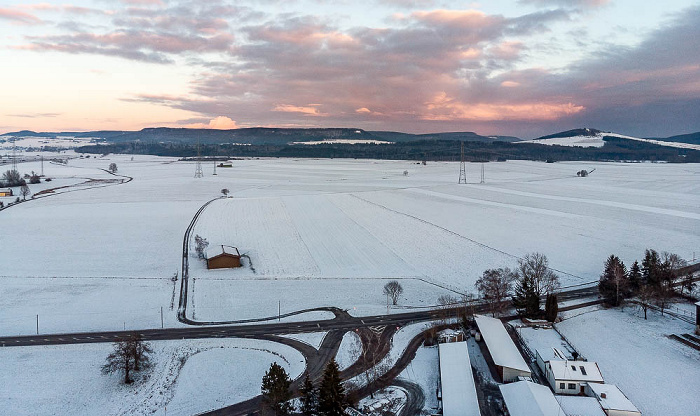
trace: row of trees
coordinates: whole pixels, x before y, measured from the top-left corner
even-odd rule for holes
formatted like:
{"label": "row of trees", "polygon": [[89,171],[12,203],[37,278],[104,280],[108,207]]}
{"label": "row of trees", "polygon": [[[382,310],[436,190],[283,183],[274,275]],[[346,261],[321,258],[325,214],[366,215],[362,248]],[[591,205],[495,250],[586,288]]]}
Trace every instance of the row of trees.
{"label": "row of trees", "polygon": [[[325,368],[319,388],[315,387],[307,374],[303,385],[300,389],[300,405],[299,412],[306,416],[338,416],[345,415],[344,409],[349,405],[347,399],[337,363],[332,359]],[[283,367],[274,362],[262,378],[262,404],[261,415],[268,415],[282,416],[289,415],[296,410],[291,402],[292,394],[290,387],[292,382]]]}
{"label": "row of trees", "polygon": [[542,317],[540,306],[541,299],[546,296],[546,302],[545,317],[552,321],[556,319],[557,309],[556,291],[560,288],[559,277],[549,268],[547,256],[536,252],[527,254],[523,258],[518,260],[518,266],[515,271],[508,268],[491,269],[484,271],[481,277],[476,281],[475,285],[482,298],[488,303],[489,309],[493,316],[504,311],[511,303],[522,316],[531,317]]}
{"label": "row of trees", "polygon": [[680,287],[681,294],[685,291],[691,292],[695,286],[693,273],[689,273],[683,276],[678,274],[678,270],[687,265],[686,261],[676,254],[665,252],[660,254],[652,249],[647,249],[640,268],[638,260],[628,269],[619,257],[612,255],[606,260],[603,272],[599,280],[598,289],[605,303],[610,306],[621,306],[626,298],[638,297],[647,320],[647,310],[650,304],[656,304],[662,311],[666,308],[669,301],[676,293],[675,287]]}

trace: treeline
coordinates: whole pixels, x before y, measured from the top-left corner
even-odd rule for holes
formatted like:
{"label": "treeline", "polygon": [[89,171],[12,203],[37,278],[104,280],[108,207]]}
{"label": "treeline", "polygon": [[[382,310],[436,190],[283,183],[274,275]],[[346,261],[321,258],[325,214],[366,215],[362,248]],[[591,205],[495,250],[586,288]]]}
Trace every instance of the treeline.
{"label": "treeline", "polygon": [[[661,161],[677,163],[700,163],[700,151],[659,146],[654,144],[611,137],[605,137],[605,146],[597,148],[554,146],[530,143],[488,142],[464,142],[465,155],[466,161],[494,161],[517,160],[568,161],[582,160],[591,161],[619,161],[628,160]],[[260,145],[208,144],[200,146],[199,153],[204,157],[223,156],[232,158],[237,157],[339,158],[406,160],[454,161],[460,158],[461,141],[451,140],[420,140],[391,144],[327,144],[305,145]],[[112,153],[143,154],[187,158],[197,157],[197,145],[184,143],[150,142],[130,142],[78,147],[77,152],[99,154]]]}

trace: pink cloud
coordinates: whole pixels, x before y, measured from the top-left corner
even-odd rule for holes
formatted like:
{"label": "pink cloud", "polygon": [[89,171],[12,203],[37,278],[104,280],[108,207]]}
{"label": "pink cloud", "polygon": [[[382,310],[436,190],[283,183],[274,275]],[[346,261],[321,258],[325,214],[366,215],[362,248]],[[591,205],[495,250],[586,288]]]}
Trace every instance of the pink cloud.
{"label": "pink cloud", "polygon": [[317,107],[321,104],[312,104],[305,106],[298,106],[283,104],[274,107],[272,111],[279,112],[296,113],[300,113],[307,116],[325,116],[326,114],[321,112]]}
{"label": "pink cloud", "polygon": [[227,130],[231,129],[235,129],[239,128],[236,122],[228,117],[224,116],[219,116],[206,123],[193,123],[184,125],[184,127],[190,128],[213,129]]}
{"label": "pink cloud", "polygon": [[43,23],[42,20],[32,14],[21,11],[4,8],[0,8],[0,19],[8,20],[16,24],[38,24]]}

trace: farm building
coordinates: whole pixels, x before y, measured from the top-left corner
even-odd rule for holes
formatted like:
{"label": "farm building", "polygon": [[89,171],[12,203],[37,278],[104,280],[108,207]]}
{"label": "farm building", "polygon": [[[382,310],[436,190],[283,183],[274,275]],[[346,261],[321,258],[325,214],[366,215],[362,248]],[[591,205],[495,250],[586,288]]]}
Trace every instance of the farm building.
{"label": "farm building", "polygon": [[543,349],[538,349],[535,351],[536,357],[536,361],[538,366],[542,372],[542,374],[546,374],[546,363],[550,361],[567,361],[568,359],[567,355],[557,348],[550,347]]}
{"label": "farm building", "polygon": [[563,416],[564,412],[558,402],[554,395],[548,387],[528,381],[521,381],[499,386],[501,392],[510,416]]}
{"label": "farm building", "polygon": [[207,250],[207,269],[232,268],[241,267],[241,255],[236,247],[222,245],[218,245],[212,250]]}
{"label": "farm building", "polygon": [[500,320],[482,315],[475,315],[475,320],[481,334],[485,342],[489,353],[494,363],[503,382],[509,382],[517,380],[520,377],[531,377],[531,371]]}
{"label": "farm building", "polygon": [[481,416],[473,374],[466,342],[457,342],[441,343],[438,348],[439,358],[440,384],[442,407],[444,416]]}
{"label": "farm building", "polygon": [[598,401],[594,397],[554,395],[554,396],[567,416],[606,416]]}
{"label": "farm building", "polygon": [[615,385],[592,383],[586,387],[586,394],[593,397],[597,400],[607,416],[641,416],[641,413],[621,391]]}
{"label": "farm building", "polygon": [[558,394],[565,394],[576,395],[585,393],[585,387],[590,384],[595,383],[603,384],[604,380],[597,363],[593,362],[579,361],[568,361],[552,360],[545,363],[545,375],[554,392]]}
{"label": "farm building", "polygon": [[8,188],[4,189],[0,189],[0,197],[2,197],[13,196],[13,192],[12,189]]}

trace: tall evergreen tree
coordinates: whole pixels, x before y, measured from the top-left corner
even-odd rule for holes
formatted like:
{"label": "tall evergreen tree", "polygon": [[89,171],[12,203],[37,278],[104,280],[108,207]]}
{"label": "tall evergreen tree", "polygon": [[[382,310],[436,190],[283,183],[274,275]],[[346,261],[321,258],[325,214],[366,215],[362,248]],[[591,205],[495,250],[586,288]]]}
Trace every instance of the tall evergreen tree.
{"label": "tall evergreen tree", "polygon": [[554,322],[558,315],[558,305],[557,294],[552,293],[547,295],[545,307],[545,316],[546,320],[550,322]]}
{"label": "tall evergreen tree", "polygon": [[333,358],[326,367],[324,371],[323,377],[319,391],[319,399],[318,414],[321,416],[343,416],[347,401],[338,366]]}
{"label": "tall evergreen tree", "polygon": [[622,302],[628,292],[627,270],[624,264],[616,255],[612,255],[606,260],[604,271],[600,278],[598,286],[601,296],[603,296],[605,303],[611,306],[619,306]]}
{"label": "tall evergreen tree", "polygon": [[535,283],[532,277],[525,274],[518,282],[515,290],[515,294],[513,297],[513,304],[519,314],[528,317],[535,317],[540,313],[539,302],[539,296],[536,289]]}
{"label": "tall evergreen tree", "polygon": [[274,362],[270,367],[263,377],[262,382],[262,398],[263,414],[272,414],[276,416],[284,416],[289,414],[294,409],[289,401],[291,397],[290,385],[291,381],[283,367]]}
{"label": "tall evergreen tree", "polygon": [[311,381],[307,372],[304,383],[300,389],[300,397],[301,405],[300,412],[305,416],[313,416],[317,415],[318,407],[318,392]]}
{"label": "tall evergreen tree", "polygon": [[658,287],[660,283],[659,274],[661,263],[659,253],[652,249],[647,249],[645,252],[645,256],[642,262],[642,278],[644,283],[653,287]]}
{"label": "tall evergreen tree", "polygon": [[640,267],[638,261],[635,261],[630,268],[628,274],[628,282],[629,292],[632,294],[637,294],[642,284],[642,275]]}

